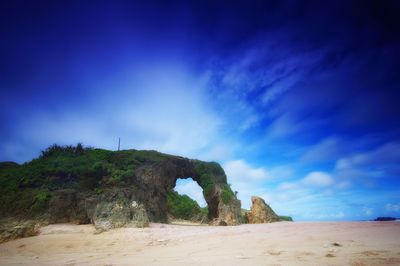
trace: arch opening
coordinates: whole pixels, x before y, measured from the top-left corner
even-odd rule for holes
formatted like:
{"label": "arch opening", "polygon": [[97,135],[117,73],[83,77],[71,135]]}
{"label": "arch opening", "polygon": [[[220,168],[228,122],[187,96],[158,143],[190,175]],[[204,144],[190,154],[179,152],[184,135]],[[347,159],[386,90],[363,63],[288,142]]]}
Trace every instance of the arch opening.
{"label": "arch opening", "polygon": [[195,181],[190,177],[185,179],[181,178],[178,178],[174,189],[176,191],[180,194],[183,195],[185,194],[197,202],[201,208],[203,208],[207,207],[207,203],[204,197],[203,193],[203,189],[199,186],[197,182]]}
{"label": "arch opening", "polygon": [[192,178],[188,177],[189,178],[178,178],[176,181],[175,187],[170,190],[167,195],[167,211],[168,219],[171,223],[177,220],[184,220],[196,223],[202,223],[208,221],[208,208],[207,203],[203,195],[203,189]]}
{"label": "arch opening", "polygon": [[[197,194],[194,198],[203,206],[205,202],[201,199],[204,197],[207,207],[206,217],[204,220],[211,224],[232,225],[240,223],[241,214],[240,209],[240,202],[236,197],[227,183],[227,178],[222,168],[218,163],[212,162],[205,162],[197,160],[193,160],[180,157],[162,161],[153,167],[153,171],[143,170],[143,174],[145,185],[149,184],[149,180],[154,179],[156,184],[152,189],[155,194],[150,201],[146,202],[147,212],[150,221],[161,222],[168,222],[170,217],[168,211],[168,198],[173,199],[182,197],[174,189],[178,182],[178,188],[185,184],[194,183],[186,186],[198,187]],[[183,194],[189,194],[191,193],[182,189]],[[201,190],[202,198],[199,194]]]}

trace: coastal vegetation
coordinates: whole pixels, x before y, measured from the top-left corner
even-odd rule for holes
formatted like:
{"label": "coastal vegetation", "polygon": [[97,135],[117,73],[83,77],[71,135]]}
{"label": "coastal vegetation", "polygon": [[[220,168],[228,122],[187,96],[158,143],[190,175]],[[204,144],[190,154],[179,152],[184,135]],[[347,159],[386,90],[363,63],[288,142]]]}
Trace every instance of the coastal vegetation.
{"label": "coastal vegetation", "polygon": [[167,195],[168,207],[168,212],[174,219],[193,220],[201,220],[202,218],[207,216],[207,211],[205,208],[201,208],[196,201],[192,199],[186,195],[181,195],[177,192],[175,190],[171,190]]}
{"label": "coastal vegetation", "polygon": [[283,221],[291,221],[292,222],[293,221],[292,217],[288,216],[279,216],[279,218]]}
{"label": "coastal vegetation", "polygon": [[[8,215],[35,216],[48,208],[55,191],[66,189],[74,189],[78,191],[86,191],[99,195],[103,194],[108,188],[118,187],[123,188],[137,183],[139,171],[151,172],[154,165],[168,159],[181,158],[176,156],[165,154],[155,151],[124,150],[120,151],[113,151],[88,147],[84,147],[80,142],[75,146],[62,146],[55,144],[42,151],[39,157],[31,161],[20,164],[12,162],[0,162],[0,211],[1,216]],[[226,175],[218,163],[195,160],[191,160],[197,174],[197,179],[203,190],[204,197],[211,197],[211,193],[218,191],[224,204],[229,204],[235,196],[229,184],[226,184]],[[202,208],[193,200],[186,195],[180,195],[175,191],[171,190],[167,195],[168,205],[168,212],[178,219],[196,219],[207,216],[208,208]]]}
{"label": "coastal vegetation", "polygon": [[136,172],[141,168],[151,168],[151,165],[169,158],[175,157],[155,151],[140,151],[132,149],[131,150],[113,151],[88,147],[84,147],[79,143],[75,146],[60,146],[55,144],[42,151],[40,157],[20,165],[13,162],[0,162],[0,200],[2,203],[0,207],[0,214],[10,213],[27,215],[34,215],[47,207],[50,200],[53,195],[53,191],[70,188],[93,191],[97,194],[101,194],[106,187],[122,187],[135,182]]}

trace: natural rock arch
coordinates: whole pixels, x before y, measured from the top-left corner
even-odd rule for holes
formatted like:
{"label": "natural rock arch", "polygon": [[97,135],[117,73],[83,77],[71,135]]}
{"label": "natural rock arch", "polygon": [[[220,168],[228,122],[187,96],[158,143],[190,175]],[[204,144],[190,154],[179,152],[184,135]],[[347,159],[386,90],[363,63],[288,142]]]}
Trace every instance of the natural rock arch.
{"label": "natural rock arch", "polygon": [[212,162],[206,162],[179,157],[166,160],[154,165],[151,169],[143,169],[138,175],[142,182],[148,184],[150,192],[153,196],[147,200],[143,200],[150,221],[154,221],[167,222],[167,200],[166,196],[169,191],[175,187],[177,179],[184,179],[191,178],[202,188],[204,197],[208,206],[208,218],[216,224],[221,224],[234,225],[240,223],[241,211],[240,201],[236,197],[227,183],[227,179],[223,169],[218,163]]}
{"label": "natural rock arch", "polygon": [[106,230],[117,227],[138,227],[146,226],[148,222],[168,222],[167,213],[167,193],[176,186],[177,179],[183,179],[192,178],[203,190],[203,194],[208,206],[208,218],[211,224],[218,225],[236,225],[241,223],[241,204],[227,183],[227,179],[223,169],[218,163],[193,160],[181,157],[168,155],[160,161],[144,160],[135,171],[135,180],[123,187],[119,186],[107,188],[99,195],[83,193],[73,189],[56,191],[49,205],[50,223],[62,222],[85,223],[90,220],[98,229]]}
{"label": "natural rock arch", "polygon": [[167,222],[167,193],[175,187],[178,178],[185,179],[191,177],[203,190],[203,194],[208,206],[208,218],[212,224],[221,225],[235,225],[241,223],[241,205],[235,194],[231,190],[224,171],[218,163],[199,161],[152,151],[125,150],[121,151],[111,151],[100,149],[53,145],[43,152],[41,157],[21,165],[10,163],[0,163],[0,178],[4,186],[1,198],[5,203],[0,208],[0,216],[20,221],[31,220],[33,228],[38,228],[37,224],[42,225],[51,223],[68,222],[78,224],[93,223],[97,229],[104,230],[119,227],[144,227],[150,222]]}

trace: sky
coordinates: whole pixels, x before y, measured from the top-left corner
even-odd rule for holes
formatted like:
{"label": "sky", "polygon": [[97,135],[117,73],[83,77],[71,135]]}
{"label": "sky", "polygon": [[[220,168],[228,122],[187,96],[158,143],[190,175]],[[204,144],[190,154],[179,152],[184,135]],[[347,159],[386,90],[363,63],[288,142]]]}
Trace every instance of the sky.
{"label": "sky", "polygon": [[[279,215],[290,215],[297,221],[354,220],[369,220],[381,216],[400,217],[400,15],[400,1],[124,1],[2,1],[0,9],[0,161],[27,162],[39,156],[40,151],[53,144],[72,145],[81,142],[86,146],[116,150],[120,136],[122,149],[150,149],[181,156],[220,163],[244,208],[250,209],[252,195],[261,196]],[[205,205],[199,185],[188,179],[178,181],[176,189]]]}

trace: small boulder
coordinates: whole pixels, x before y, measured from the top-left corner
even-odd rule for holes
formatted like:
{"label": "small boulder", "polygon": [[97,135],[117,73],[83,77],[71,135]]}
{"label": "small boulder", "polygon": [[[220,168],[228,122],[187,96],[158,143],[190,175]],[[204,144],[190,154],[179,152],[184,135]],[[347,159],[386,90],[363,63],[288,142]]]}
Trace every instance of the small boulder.
{"label": "small boulder", "polygon": [[39,220],[20,220],[17,218],[5,218],[0,220],[0,243],[19,238],[37,235],[40,227],[48,224],[47,222]]}
{"label": "small boulder", "polygon": [[251,197],[252,203],[251,210],[245,213],[245,219],[246,223],[253,224],[264,223],[268,223],[280,221],[280,219],[277,214],[273,211],[271,207],[267,204],[265,202],[262,198],[255,196]]}

